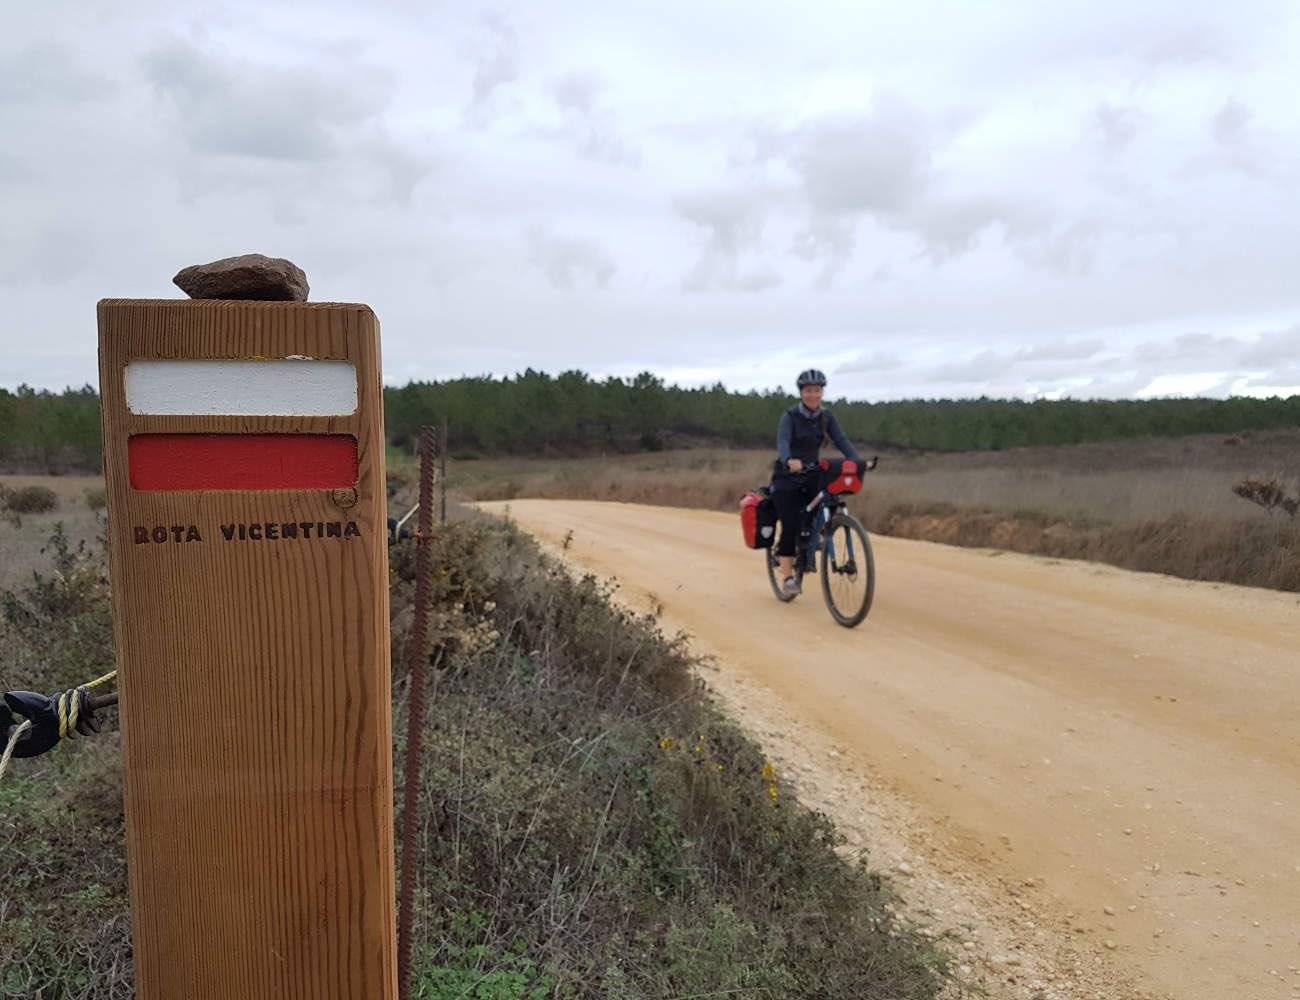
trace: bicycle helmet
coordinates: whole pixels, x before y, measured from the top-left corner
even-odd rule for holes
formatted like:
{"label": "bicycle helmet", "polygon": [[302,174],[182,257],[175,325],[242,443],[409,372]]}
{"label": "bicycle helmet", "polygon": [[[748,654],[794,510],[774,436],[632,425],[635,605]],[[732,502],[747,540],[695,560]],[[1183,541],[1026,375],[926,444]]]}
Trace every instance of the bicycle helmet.
{"label": "bicycle helmet", "polygon": [[815,369],[809,369],[800,373],[797,379],[797,387],[801,390],[806,386],[811,385],[826,386],[827,382],[825,374],[819,370]]}

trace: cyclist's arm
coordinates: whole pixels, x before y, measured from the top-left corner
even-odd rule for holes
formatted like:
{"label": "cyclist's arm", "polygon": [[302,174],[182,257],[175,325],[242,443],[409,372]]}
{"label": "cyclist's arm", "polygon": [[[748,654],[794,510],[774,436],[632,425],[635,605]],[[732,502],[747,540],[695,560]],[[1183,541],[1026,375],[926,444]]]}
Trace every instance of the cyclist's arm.
{"label": "cyclist's arm", "polygon": [[860,464],[862,460],[842,430],[837,419],[833,413],[827,412],[827,430],[834,444],[844,456],[844,457]]}
{"label": "cyclist's arm", "polygon": [[784,412],[779,422],[777,436],[777,450],[778,460],[783,467],[787,465],[790,458],[790,453],[792,433],[792,421],[789,412]]}

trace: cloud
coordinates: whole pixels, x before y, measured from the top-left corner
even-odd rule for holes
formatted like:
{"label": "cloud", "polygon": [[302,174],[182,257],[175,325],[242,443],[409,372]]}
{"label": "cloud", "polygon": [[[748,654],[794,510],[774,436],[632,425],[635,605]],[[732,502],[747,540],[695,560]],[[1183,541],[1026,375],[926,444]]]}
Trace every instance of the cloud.
{"label": "cloud", "polygon": [[1224,34],[1208,24],[1188,23],[1166,30],[1147,43],[1143,54],[1147,62],[1154,66],[1190,66],[1211,62],[1226,62],[1230,54],[1230,45]]}
{"label": "cloud", "polygon": [[1004,373],[1010,363],[1007,356],[991,349],[986,349],[963,360],[950,362],[931,368],[926,374],[927,380],[942,383],[962,383],[969,384],[985,382]]}
{"label": "cloud", "polygon": [[40,178],[40,173],[34,166],[12,149],[0,149],[0,182],[14,183],[31,181]]}
{"label": "cloud", "polygon": [[488,13],[481,18],[480,26],[486,30],[486,40],[476,56],[471,98],[465,116],[474,124],[483,124],[488,116],[493,99],[499,89],[518,80],[518,40],[516,31],[508,19],[498,13]]}
{"label": "cloud", "polygon": [[29,44],[17,52],[0,58],[0,104],[20,105],[77,104],[104,101],[116,91],[116,83],[101,74],[86,69],[70,47],[60,41],[40,40]]}
{"label": "cloud", "polygon": [[606,250],[594,241],[578,238],[555,236],[539,225],[528,230],[527,237],[529,260],[539,268],[553,287],[568,290],[576,288],[584,278],[600,289],[607,287],[617,270],[614,260]]}
{"label": "cloud", "polygon": [[1141,342],[1130,350],[1124,366],[1133,370],[1142,384],[1127,389],[1127,395],[1140,392],[1157,395],[1185,392],[1227,393],[1236,382],[1247,388],[1293,385],[1290,371],[1300,354],[1300,323],[1287,328],[1266,332],[1250,339],[1199,332],[1181,334],[1171,338]]}
{"label": "cloud", "polygon": [[781,274],[767,266],[745,273],[741,267],[741,256],[759,247],[765,218],[762,192],[720,190],[678,197],[673,206],[678,215],[705,231],[701,256],[683,280],[683,288],[691,293],[718,289],[748,292],[760,292],[780,284]]}
{"label": "cloud", "polygon": [[1025,378],[1031,372],[1037,380],[1059,381],[1078,376],[1077,362],[1093,358],[1104,350],[1104,342],[1099,338],[1088,338],[1081,340],[1066,340],[1033,345],[1010,351],[998,351],[986,349],[964,359],[948,362],[930,369],[926,374],[927,379],[945,383],[974,384],[988,383],[1017,371]]}
{"label": "cloud", "polygon": [[417,186],[434,171],[434,161],[431,154],[394,138],[384,128],[377,128],[364,143],[365,156],[388,178],[387,197],[399,205],[409,205]]}
{"label": "cloud", "polygon": [[1081,340],[1065,340],[1035,345],[1017,350],[1013,356],[1014,360],[1026,362],[1049,361],[1067,361],[1084,360],[1093,357],[1104,349],[1105,345],[1103,339],[1094,337]]}
{"label": "cloud", "polygon": [[[822,288],[829,286],[851,258],[856,247],[856,229],[863,218],[873,218],[891,228],[925,229],[914,215],[931,207],[921,204],[933,182],[929,131],[924,116],[896,96],[881,94],[865,112],[823,115],[787,131],[756,129],[750,136],[755,162],[778,161],[792,171],[807,206],[808,220],[795,234],[789,252],[807,261],[824,263],[816,281]],[[931,219],[937,231],[952,220]],[[936,244],[927,236],[927,246]]]}
{"label": "cloud", "polygon": [[[743,40],[719,48],[735,17],[710,4],[611,5],[595,19],[561,6],[432,6],[407,0],[363,7],[326,3],[306,19],[246,0],[187,10],[142,0],[99,6],[89,22],[73,0],[10,4],[0,42],[0,134],[15,137],[0,153],[0,259],[9,326],[0,330],[0,380],[96,377],[85,339],[87,304],[104,295],[168,296],[178,266],[254,248],[294,259],[307,269],[317,297],[369,301],[384,320],[385,356],[395,379],[562,365],[633,371],[654,367],[762,387],[776,367],[807,367],[788,347],[812,336],[825,363],[875,365],[838,381],[873,396],[981,392],[1137,392],[1159,375],[1231,373],[1240,381],[1286,372],[1300,305],[1294,270],[1300,128],[1287,103],[1298,76],[1281,24],[1288,0],[1259,0],[1249,11],[1177,1],[1044,5],[1018,0],[999,18],[970,5],[942,4],[945,30],[936,32],[933,5],[845,5],[794,19],[761,5],[747,10]],[[929,368],[963,361],[974,384],[930,382]],[[431,304],[443,328],[464,331],[432,354],[426,349]],[[1132,357],[1137,344],[1168,344],[1187,332],[1225,339],[1147,348],[1148,360]]]}
{"label": "cloud", "polygon": [[1145,399],[1167,397],[1224,397],[1229,394],[1236,379],[1232,375],[1219,371],[1198,371],[1198,372],[1157,375],[1150,379],[1146,385],[1133,394],[1138,398]]}
{"label": "cloud", "polygon": [[1246,379],[1243,384],[1243,388],[1256,390],[1256,394],[1261,392],[1271,395],[1289,396],[1294,395],[1300,395],[1300,365],[1292,365],[1269,372],[1267,375]]}
{"label": "cloud", "polygon": [[827,288],[852,255],[855,245],[855,227],[852,220],[822,215],[814,215],[804,227],[795,233],[790,250],[796,256],[810,262],[821,260],[825,262],[817,280],[818,287]]}
{"label": "cloud", "polygon": [[886,371],[895,371],[903,366],[903,361],[898,355],[881,350],[877,350],[869,354],[864,353],[855,358],[849,360],[835,368],[833,373],[837,375],[860,374],[869,374]]}
{"label": "cloud", "polygon": [[983,233],[999,224],[1005,234],[1027,233],[1038,226],[1029,213],[1003,196],[972,195],[968,196],[938,196],[922,204],[906,221],[905,225],[922,239],[928,255],[936,261],[962,255],[972,250]]}
{"label": "cloud", "polygon": [[1239,365],[1246,366],[1267,366],[1294,363],[1300,356],[1300,322],[1288,328],[1261,334],[1253,342],[1249,342],[1236,358]]}
{"label": "cloud", "polygon": [[1229,146],[1239,143],[1243,140],[1252,116],[1250,109],[1234,98],[1229,98],[1211,119],[1210,126],[1212,135],[1220,145]]}
{"label": "cloud", "polygon": [[820,119],[791,134],[786,157],[802,178],[804,189],[814,211],[828,215],[864,213],[888,217],[901,215],[916,202],[929,185],[931,173],[930,149],[922,117],[894,98],[881,98],[867,115]]}
{"label": "cloud", "polygon": [[[394,87],[386,72],[367,65],[330,63],[312,67],[273,66],[227,55],[178,38],[147,51],[140,61],[146,77],[171,111],[172,122],[198,160],[181,166],[181,188],[189,197],[234,189],[268,191],[278,219],[300,225],[307,212],[296,203],[310,189],[326,180],[319,168],[327,164],[339,169],[341,184],[356,183],[367,170],[363,185],[381,193],[375,200],[409,206],[416,187],[433,171],[434,161],[427,144],[396,138],[384,119]],[[310,183],[273,181],[273,170],[311,170]]]}
{"label": "cloud", "polygon": [[981,191],[953,172],[939,171],[935,162],[967,117],[959,115],[943,116],[942,122],[894,94],[877,94],[868,110],[855,114],[837,114],[819,117],[781,135],[760,131],[751,138],[758,157],[780,160],[795,173],[808,208],[809,220],[796,236],[792,252],[807,260],[826,260],[819,282],[825,286],[842,269],[856,248],[855,230],[862,219],[871,219],[887,230],[904,233],[920,240],[925,256],[938,263],[973,251],[983,234],[997,227],[1005,239],[1021,239],[1043,233],[1049,222],[1042,209],[1006,193]]}
{"label": "cloud", "polygon": [[738,291],[750,293],[757,293],[779,286],[783,280],[780,272],[770,267],[763,267],[734,277],[724,286]]}
{"label": "cloud", "polygon": [[1136,363],[1143,365],[1174,365],[1185,366],[1189,364],[1194,366],[1208,361],[1220,366],[1228,364],[1237,357],[1244,343],[1237,338],[1203,333],[1187,333],[1166,340],[1142,342],[1133,348],[1131,356]]}
{"label": "cloud", "polygon": [[1129,147],[1138,133],[1138,128],[1143,116],[1136,108],[1119,106],[1104,102],[1095,108],[1091,117],[1091,124],[1101,138],[1104,145],[1110,152],[1120,152]]}
{"label": "cloud", "polygon": [[1100,375],[1065,387],[1061,394],[1062,398],[1087,399],[1111,399],[1132,398],[1137,392],[1150,384],[1152,380],[1150,374],[1131,370],[1124,370],[1119,372]]}
{"label": "cloud", "polygon": [[84,234],[71,224],[62,221],[38,223],[31,230],[26,227],[10,228],[7,239],[0,242],[0,286],[22,287],[31,284],[43,286],[65,284],[85,274],[93,261],[93,251]]}
{"label": "cloud", "polygon": [[147,78],[172,106],[177,125],[195,152],[210,155],[228,155],[283,162],[321,162],[346,150],[357,126],[378,118],[386,105],[389,87],[380,74],[355,66],[333,74],[320,69],[273,67],[206,51],[179,38],[148,52],[141,60]]}
{"label": "cloud", "polygon": [[1093,269],[1098,248],[1107,227],[1097,218],[1083,218],[1056,228],[1043,228],[1036,233],[1032,223],[1023,227],[1023,236],[1017,245],[1017,251],[1021,258],[1034,266],[1060,276],[1079,276],[1088,274]]}
{"label": "cloud", "polygon": [[564,76],[555,83],[552,90],[555,101],[565,120],[564,134],[573,142],[580,156],[593,161],[619,166],[638,166],[641,162],[641,153],[634,145],[620,135],[613,114],[598,103],[603,88],[599,79],[592,75],[575,73]]}

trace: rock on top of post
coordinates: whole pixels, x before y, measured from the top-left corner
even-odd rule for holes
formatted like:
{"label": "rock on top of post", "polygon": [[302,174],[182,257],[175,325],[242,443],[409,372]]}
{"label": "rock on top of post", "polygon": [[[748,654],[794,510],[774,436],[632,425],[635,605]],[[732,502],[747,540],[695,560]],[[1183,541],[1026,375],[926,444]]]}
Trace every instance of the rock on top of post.
{"label": "rock on top of post", "polygon": [[193,299],[222,299],[288,301],[307,301],[309,288],[305,272],[287,259],[269,257],[259,254],[246,254],[184,268],[175,275],[172,281]]}

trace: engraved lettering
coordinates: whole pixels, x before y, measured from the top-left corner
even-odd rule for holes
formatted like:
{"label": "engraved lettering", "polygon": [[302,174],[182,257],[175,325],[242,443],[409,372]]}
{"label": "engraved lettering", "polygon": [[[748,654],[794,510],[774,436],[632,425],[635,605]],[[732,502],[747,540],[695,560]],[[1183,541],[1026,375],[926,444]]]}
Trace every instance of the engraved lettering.
{"label": "engraved lettering", "polygon": [[153,529],[152,536],[154,543],[166,543],[168,535],[167,530],[165,527],[158,526]]}
{"label": "engraved lettering", "polygon": [[[355,521],[336,522],[278,522],[226,523],[217,525],[225,542],[240,541],[295,540],[301,538],[305,540],[331,538],[351,539],[362,535],[360,523]],[[132,537],[136,544],[175,542],[204,542],[201,529],[196,525],[180,526],[133,526]]]}
{"label": "engraved lettering", "polygon": [[136,526],[134,529],[134,540],[135,544],[148,543],[150,539],[148,529],[142,526]]}

